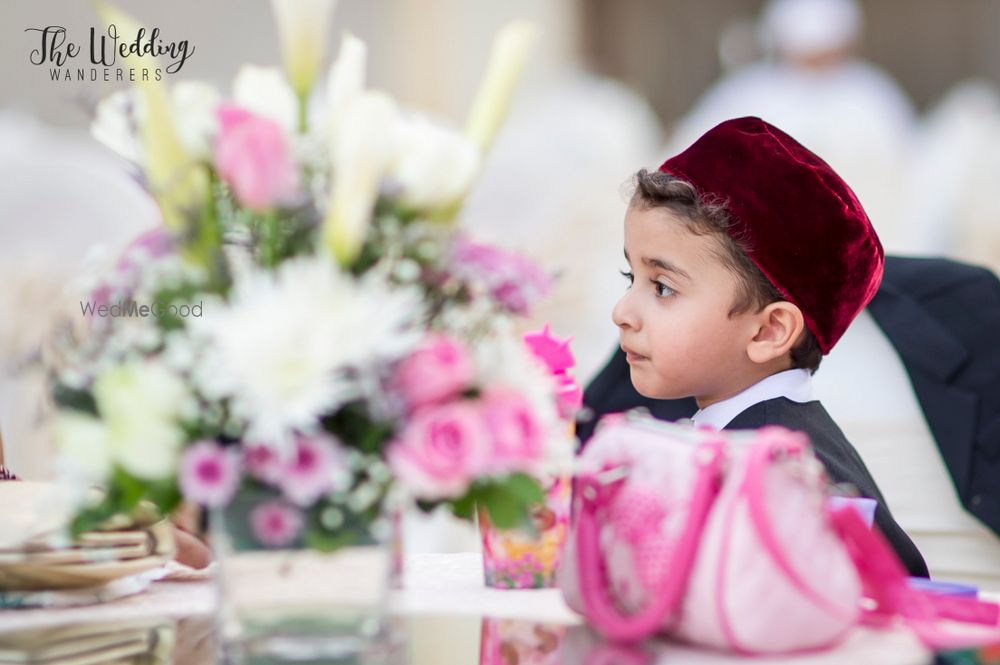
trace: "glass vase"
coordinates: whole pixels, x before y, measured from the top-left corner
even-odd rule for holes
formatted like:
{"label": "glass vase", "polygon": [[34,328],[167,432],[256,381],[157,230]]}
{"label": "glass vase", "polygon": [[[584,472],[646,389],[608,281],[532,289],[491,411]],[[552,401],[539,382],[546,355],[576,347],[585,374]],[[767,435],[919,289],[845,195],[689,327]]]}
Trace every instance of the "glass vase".
{"label": "glass vase", "polygon": [[[388,512],[374,521],[352,520],[328,506],[298,512],[269,493],[240,492],[227,507],[214,510],[212,517],[212,530],[219,563],[220,631],[227,662],[252,664],[291,662],[305,663],[366,663],[377,661],[379,636],[384,630],[392,568],[393,520]],[[282,507],[300,534],[278,545]],[[326,521],[322,543],[318,543],[308,533],[316,521]],[[260,536],[267,533],[266,519],[272,519],[272,532],[262,544]]]}

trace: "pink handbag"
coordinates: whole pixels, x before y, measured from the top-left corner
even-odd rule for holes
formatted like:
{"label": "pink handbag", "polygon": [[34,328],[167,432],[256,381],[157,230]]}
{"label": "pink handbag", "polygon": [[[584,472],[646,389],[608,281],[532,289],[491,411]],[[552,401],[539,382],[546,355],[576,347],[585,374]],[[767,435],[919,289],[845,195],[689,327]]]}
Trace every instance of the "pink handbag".
{"label": "pink handbag", "polygon": [[[858,624],[885,625],[901,619],[930,647],[959,647],[999,638],[997,605],[968,599],[939,596],[909,588],[903,567],[879,532],[868,527],[853,507],[828,508],[828,483],[823,466],[813,454],[806,435],[775,426],[747,432],[715,432],[656,421],[646,416],[607,416],[579,459],[575,481],[574,518],[559,582],[567,604],[613,642],[634,642],[656,634],[668,634],[685,641],[746,654],[782,653],[833,646]],[[965,622],[966,631],[944,626],[945,618]]]}

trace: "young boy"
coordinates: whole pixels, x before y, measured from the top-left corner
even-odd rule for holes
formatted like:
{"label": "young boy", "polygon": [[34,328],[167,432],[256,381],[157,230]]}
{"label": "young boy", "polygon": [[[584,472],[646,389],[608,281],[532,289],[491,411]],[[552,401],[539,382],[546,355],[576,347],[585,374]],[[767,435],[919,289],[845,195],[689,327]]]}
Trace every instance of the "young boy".
{"label": "young boy", "polygon": [[912,574],[927,576],[926,565],[910,539],[895,522],[865,464],[820,403],[811,397],[810,376],[879,287],[884,261],[883,248],[855,194],[827,164],[782,131],[755,117],[726,121],[712,129],[681,154],[667,160],[657,172],[640,171],[625,220],[625,250],[630,288],[612,311],[635,388],[642,396],[659,399],[694,397],[700,410],[692,418],[698,424],[719,429],[745,429],[777,424],[808,434],[833,483],[848,482],[866,496],[877,500],[876,522]]}

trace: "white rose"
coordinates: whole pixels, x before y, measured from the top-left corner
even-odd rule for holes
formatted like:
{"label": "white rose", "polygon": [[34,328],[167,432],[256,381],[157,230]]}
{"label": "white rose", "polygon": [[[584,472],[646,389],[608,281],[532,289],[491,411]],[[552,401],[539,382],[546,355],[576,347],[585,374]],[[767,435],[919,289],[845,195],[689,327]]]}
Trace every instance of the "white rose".
{"label": "white rose", "polygon": [[181,81],[176,84],[171,91],[170,103],[178,137],[187,152],[196,159],[207,160],[212,154],[214,138],[218,131],[217,108],[220,102],[220,95],[214,87],[200,81]]}
{"label": "white rose", "polygon": [[133,418],[155,418],[159,420],[171,419],[181,412],[189,396],[186,386],[180,378],[161,364],[150,362],[135,362],[116,366],[101,374],[94,382],[93,391],[100,416],[109,424]]}
{"label": "white rose", "polygon": [[478,149],[468,138],[458,132],[434,123],[425,117],[413,114],[401,121],[397,136],[398,146],[395,160],[388,175],[400,186],[402,200],[417,208],[430,208],[449,204],[465,194],[477,173],[480,162]]}
{"label": "white rose", "polygon": [[74,473],[78,473],[88,482],[100,482],[106,479],[110,473],[112,463],[109,433],[102,422],[92,416],[80,412],[62,411],[57,414],[53,424],[52,435],[58,451],[64,461],[70,465]]}
{"label": "white rose", "polygon": [[184,431],[171,419],[145,418],[133,417],[120,419],[108,424],[111,451],[114,462],[136,477],[151,480],[165,479],[176,473],[179,457],[184,441]]}
{"label": "white rose", "polygon": [[277,68],[246,65],[241,67],[233,83],[233,97],[236,104],[257,114],[268,118],[276,122],[290,135],[295,133],[298,120],[298,101],[281,70]]}
{"label": "white rose", "polygon": [[106,429],[111,459],[136,476],[147,479],[167,478],[175,472],[177,459],[185,437],[177,419],[186,410],[191,397],[183,381],[164,366],[151,362],[141,363],[137,362],[114,367],[100,375],[94,383],[93,392],[99,413]]}

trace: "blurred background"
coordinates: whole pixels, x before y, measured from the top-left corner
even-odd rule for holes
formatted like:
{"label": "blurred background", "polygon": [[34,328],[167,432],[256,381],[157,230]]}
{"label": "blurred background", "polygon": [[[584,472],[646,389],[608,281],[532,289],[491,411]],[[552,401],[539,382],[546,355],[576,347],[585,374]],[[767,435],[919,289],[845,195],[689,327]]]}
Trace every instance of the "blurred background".
{"label": "blurred background", "polygon": [[[992,194],[1000,163],[1000,4],[992,0],[702,0],[340,0],[334,15],[332,54],[345,30],[369,43],[369,84],[388,89],[402,101],[461,126],[483,72],[494,32],[511,18],[529,18],[545,31],[519,86],[512,111],[463,214],[463,223],[476,235],[524,251],[561,274],[556,292],[537,315],[559,334],[573,336],[583,383],[601,367],[618,339],[609,312],[625,285],[620,275],[625,186],[638,167],[654,167],[725,117],[755,114],[779,125],[832,164],[856,190],[889,252],[944,255],[1000,269],[1000,200]],[[27,29],[61,24],[81,44],[97,20],[91,4],[74,0],[4,0],[0,8],[5,34],[0,50],[0,313],[0,425],[9,464],[26,477],[47,475],[47,443],[34,418],[43,385],[23,371],[54,313],[74,303],[66,285],[113,259],[129,240],[157,223],[157,211],[130,175],[126,162],[92,138],[88,130],[97,99],[124,84],[99,81],[51,81],[47,68],[28,61],[40,35]],[[142,0],[119,0],[117,4],[159,30],[166,41],[187,39],[196,51],[173,80],[204,79],[226,92],[241,64],[279,65],[279,50],[268,1],[261,0],[153,3]],[[458,547],[438,533],[436,545]]]}

